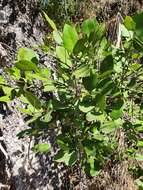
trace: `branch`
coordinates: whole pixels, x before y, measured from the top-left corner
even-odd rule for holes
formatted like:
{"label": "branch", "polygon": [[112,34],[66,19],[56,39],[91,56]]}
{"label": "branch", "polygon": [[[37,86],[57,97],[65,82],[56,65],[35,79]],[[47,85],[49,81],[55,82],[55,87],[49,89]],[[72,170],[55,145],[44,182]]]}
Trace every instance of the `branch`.
{"label": "branch", "polygon": [[[7,159],[8,159],[8,155],[4,148],[3,147],[1,143],[0,144],[0,149],[2,153],[3,153],[6,158]],[[0,137],[0,141],[3,141],[5,139],[2,137]]]}

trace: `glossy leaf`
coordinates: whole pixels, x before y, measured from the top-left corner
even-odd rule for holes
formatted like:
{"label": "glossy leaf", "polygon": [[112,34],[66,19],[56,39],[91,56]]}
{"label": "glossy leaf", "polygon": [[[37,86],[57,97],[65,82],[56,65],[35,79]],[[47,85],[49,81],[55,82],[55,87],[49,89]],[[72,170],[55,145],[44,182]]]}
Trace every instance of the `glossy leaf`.
{"label": "glossy leaf", "polygon": [[66,24],[65,24],[63,32],[63,40],[64,46],[68,52],[72,53],[75,45],[78,40],[78,35],[74,27],[70,25]]}
{"label": "glossy leaf", "polygon": [[82,38],[78,40],[74,47],[73,52],[76,56],[77,55],[80,53],[84,54],[85,53],[86,53],[88,48],[87,45],[87,38]]}
{"label": "glossy leaf", "polygon": [[86,113],[92,110],[93,108],[94,110],[94,105],[91,104],[93,103],[86,101],[82,101],[84,102],[79,103],[79,107],[80,111],[83,111],[81,112]]}
{"label": "glossy leaf", "polygon": [[135,33],[138,38],[142,41],[143,41],[143,27],[142,29],[143,23],[143,12],[139,13],[138,13],[133,16],[133,21],[135,22],[136,26],[136,28]]}
{"label": "glossy leaf", "polygon": [[24,94],[27,99],[31,105],[37,109],[40,109],[41,107],[41,103],[39,99],[34,95],[30,92],[26,91],[25,92]]}
{"label": "glossy leaf", "polygon": [[55,41],[58,45],[61,45],[63,43],[62,34],[59,32],[61,31],[55,30],[53,32],[53,37]]}
{"label": "glossy leaf", "polygon": [[107,72],[108,71],[113,70],[114,66],[113,61],[113,59],[112,55],[110,55],[106,57],[103,61],[100,66],[100,72],[103,73]]}
{"label": "glossy leaf", "polygon": [[0,85],[5,84],[5,81],[3,76],[1,74],[0,76]]}
{"label": "glossy leaf", "polygon": [[90,122],[95,121],[99,121],[104,122],[105,118],[104,114],[99,113],[101,114],[95,114],[90,112],[86,114],[86,120]]}
{"label": "glossy leaf", "polygon": [[91,91],[95,89],[96,87],[97,81],[98,83],[97,75],[92,73],[91,73],[89,77],[87,77],[83,78],[83,84],[86,90]]}
{"label": "glossy leaf", "polygon": [[0,98],[0,102],[10,102],[11,100],[12,99],[8,96],[1,96]]}
{"label": "glossy leaf", "polygon": [[17,58],[18,62],[21,61],[26,61],[24,60],[29,61],[35,63],[37,63],[39,59],[39,58],[38,54],[33,51],[32,49],[26,48],[20,48],[18,52]]}
{"label": "glossy leaf", "polygon": [[27,60],[22,60],[20,61],[19,61],[15,63],[15,67],[23,71],[32,71],[39,72],[39,70],[36,65],[32,62]]}
{"label": "glossy leaf", "polygon": [[138,161],[143,161],[143,155],[142,154],[138,154],[138,152],[135,156],[135,159]]}
{"label": "glossy leaf", "polygon": [[84,21],[82,25],[82,30],[89,38],[90,33],[96,30],[97,30],[98,24],[97,20],[94,18],[93,19],[89,19]]}
{"label": "glossy leaf", "polygon": [[66,63],[65,64],[61,64],[64,68],[68,68],[68,65],[70,67],[72,65],[69,55],[67,51],[64,47],[60,46],[57,46],[56,49],[56,54],[58,58],[59,58],[62,63]]}
{"label": "glossy leaf", "polygon": [[54,89],[56,89],[54,84],[52,80],[46,80],[48,81],[44,81],[43,85],[44,83],[44,92],[52,92],[56,90]]}
{"label": "glossy leaf", "polygon": [[121,116],[122,118],[123,113],[122,109],[118,109],[120,110],[112,110],[111,114],[110,114],[112,119],[115,120],[120,118]]}
{"label": "glossy leaf", "polygon": [[43,13],[46,20],[53,30],[57,30],[55,23],[54,24],[53,20],[50,19],[48,15],[44,12]]}
{"label": "glossy leaf", "polygon": [[124,24],[128,30],[135,30],[136,26],[136,24],[133,20],[132,17],[128,16],[126,16],[124,22]]}
{"label": "glossy leaf", "polygon": [[143,141],[138,141],[137,144],[138,147],[143,147]]}
{"label": "glossy leaf", "polygon": [[66,164],[68,166],[72,166],[74,163],[75,165],[75,163],[77,160],[77,155],[75,151],[74,151],[70,153],[67,151],[62,151],[62,150],[58,152],[55,157],[55,161],[58,162],[62,162]]}
{"label": "glossy leaf", "polygon": [[50,151],[51,147],[52,146],[48,143],[40,143],[42,144],[38,144],[33,147],[33,150],[37,152],[44,153],[48,153]]}
{"label": "glossy leaf", "polygon": [[90,165],[90,175],[93,176],[93,177],[98,175],[100,173],[98,172],[100,171],[96,170],[95,157],[93,157],[91,156],[88,160],[88,161]]}
{"label": "glossy leaf", "polygon": [[89,76],[90,72],[89,66],[87,65],[83,65],[79,67],[73,72],[73,75],[77,78],[83,78]]}
{"label": "glossy leaf", "polygon": [[139,190],[143,190],[143,181],[140,179],[136,179],[135,182],[139,188]]}
{"label": "glossy leaf", "polygon": [[97,106],[102,110],[100,111],[104,111],[104,110],[106,106],[106,99],[105,95],[103,95],[99,93],[99,94],[96,95],[96,102]]}
{"label": "glossy leaf", "polygon": [[50,111],[44,115],[41,119],[41,121],[48,123],[49,122],[52,120],[51,111]]}
{"label": "glossy leaf", "polygon": [[107,122],[101,126],[101,131],[106,134],[108,134],[114,131],[115,131],[116,127],[117,128],[116,124],[112,121],[108,121],[110,122]]}

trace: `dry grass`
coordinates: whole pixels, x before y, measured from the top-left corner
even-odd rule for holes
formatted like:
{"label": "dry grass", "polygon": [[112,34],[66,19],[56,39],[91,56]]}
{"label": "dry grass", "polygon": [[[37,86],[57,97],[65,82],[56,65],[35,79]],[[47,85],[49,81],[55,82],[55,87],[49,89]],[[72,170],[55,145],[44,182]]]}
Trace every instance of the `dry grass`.
{"label": "dry grass", "polygon": [[[89,187],[89,190],[137,190],[137,188],[134,183],[134,179],[133,178],[129,172],[128,168],[132,163],[125,158],[122,158],[122,160],[118,161],[111,160],[107,163],[99,176],[92,179],[91,184]],[[124,133],[121,129],[117,131],[116,136],[118,140],[119,144],[117,151],[117,154],[120,154],[125,150],[126,146],[125,140],[126,138]]]}
{"label": "dry grass", "polygon": [[95,16],[100,20],[109,20],[117,15],[118,11],[119,12],[124,16],[125,15],[129,15],[134,13],[135,12],[143,9],[143,1],[141,0],[86,0],[81,3],[81,9],[85,18],[87,18]]}

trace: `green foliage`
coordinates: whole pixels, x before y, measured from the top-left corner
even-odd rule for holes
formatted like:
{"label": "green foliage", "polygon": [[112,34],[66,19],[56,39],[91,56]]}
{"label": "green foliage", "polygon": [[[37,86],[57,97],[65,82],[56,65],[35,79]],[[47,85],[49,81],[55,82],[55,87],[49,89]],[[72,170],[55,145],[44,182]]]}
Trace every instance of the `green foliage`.
{"label": "green foliage", "polygon": [[37,152],[44,153],[50,152],[49,151],[51,147],[51,145],[46,143],[41,143],[43,144],[38,144],[33,147],[33,150]]}
{"label": "green foliage", "polygon": [[74,27],[69,25],[65,24],[63,32],[63,43],[65,48],[68,52],[72,53],[73,49],[75,45],[78,40],[78,35]]}
{"label": "green foliage", "polygon": [[[91,19],[84,21],[79,33],[73,25],[65,24],[63,32],[58,30],[54,22],[44,13],[45,18],[53,30],[52,34],[51,45],[47,48],[50,54],[56,56],[56,79],[53,81],[52,73],[52,69],[42,68],[39,63],[39,57],[32,49],[22,48],[18,51],[17,59],[14,66],[6,71],[18,84],[13,88],[7,85],[4,79],[0,77],[0,87],[3,91],[3,95],[0,99],[0,101],[6,102],[12,100],[17,97],[26,105],[26,109],[18,108],[25,114],[30,115],[30,120],[27,121],[27,125],[33,123],[35,128],[24,131],[17,135],[20,137],[42,135],[44,127],[48,128],[52,125],[56,125],[59,120],[59,131],[56,140],[60,150],[55,157],[55,162],[64,162],[67,166],[72,166],[77,163],[80,164],[81,168],[89,175],[93,176],[98,175],[104,165],[111,157],[113,153],[117,149],[118,143],[115,137],[116,131],[120,128],[124,131],[128,140],[136,149],[128,147],[125,152],[128,157],[139,161],[143,160],[143,155],[139,154],[143,144],[138,133],[143,132],[143,123],[142,119],[143,113],[142,86],[143,74],[142,61],[143,55],[141,49],[139,52],[139,47],[142,47],[142,42],[138,31],[139,29],[141,34],[143,30],[139,23],[140,16],[130,17],[126,17],[124,23],[120,27],[122,35],[122,47],[118,48],[111,44],[105,36],[105,25],[97,23],[96,19]],[[38,144],[32,150],[45,153],[49,151],[51,146],[48,144]],[[36,95],[37,90],[43,93],[53,92],[53,96],[48,99]],[[37,87],[36,83],[40,84]]]}
{"label": "green foliage", "polygon": [[45,12],[43,12],[44,16],[46,20],[50,25],[53,30],[57,30],[55,23],[51,20]]}
{"label": "green foliage", "polygon": [[44,10],[52,19],[57,21],[59,28],[64,23],[71,20],[79,20],[81,16],[80,16],[82,4],[85,0],[76,1],[74,0],[39,0],[42,10]]}

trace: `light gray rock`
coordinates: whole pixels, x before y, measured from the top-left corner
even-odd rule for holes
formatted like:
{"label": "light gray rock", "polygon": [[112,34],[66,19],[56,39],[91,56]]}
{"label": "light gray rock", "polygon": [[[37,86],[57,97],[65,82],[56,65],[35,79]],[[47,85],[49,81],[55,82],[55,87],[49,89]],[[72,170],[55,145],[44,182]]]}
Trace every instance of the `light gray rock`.
{"label": "light gray rock", "polygon": [[[64,180],[61,179],[64,175],[63,166],[56,165],[53,160],[53,157],[56,151],[56,147],[48,155],[37,154],[31,151],[31,147],[36,143],[41,142],[48,142],[52,140],[53,144],[55,137],[55,133],[54,129],[50,134],[45,134],[38,138],[34,139],[26,138],[20,139],[16,136],[20,131],[29,128],[25,124],[23,115],[16,108],[18,105],[23,106],[18,99],[10,103],[6,104],[0,103],[0,137],[3,137],[3,141],[0,141],[5,150],[7,154],[8,158],[7,159],[0,149],[0,189],[4,189],[4,185],[10,186],[11,190],[55,190],[66,189],[66,186],[64,186]],[[39,45],[43,42],[44,34],[44,25],[39,8],[37,1],[33,0],[0,0],[0,74],[4,74],[5,78],[9,80],[7,76],[6,77],[3,71],[3,68],[8,67],[12,65],[19,47],[30,47],[34,45]],[[7,81],[13,84],[15,84],[11,81]]]}

